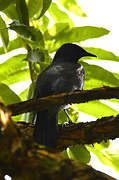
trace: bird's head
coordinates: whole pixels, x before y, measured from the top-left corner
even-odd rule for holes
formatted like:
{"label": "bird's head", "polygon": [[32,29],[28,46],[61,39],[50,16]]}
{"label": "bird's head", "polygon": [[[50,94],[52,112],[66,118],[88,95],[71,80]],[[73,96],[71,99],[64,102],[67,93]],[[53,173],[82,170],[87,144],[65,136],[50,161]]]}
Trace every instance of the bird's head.
{"label": "bird's head", "polygon": [[77,60],[85,56],[87,56],[97,57],[97,56],[93,54],[88,52],[82,48],[78,45],[70,43],[65,43],[67,44],[62,45],[57,51],[56,53],[53,61],[55,61],[55,62],[59,60],[60,62],[61,60],[65,61],[67,60],[71,62],[71,61],[75,62],[79,61]]}

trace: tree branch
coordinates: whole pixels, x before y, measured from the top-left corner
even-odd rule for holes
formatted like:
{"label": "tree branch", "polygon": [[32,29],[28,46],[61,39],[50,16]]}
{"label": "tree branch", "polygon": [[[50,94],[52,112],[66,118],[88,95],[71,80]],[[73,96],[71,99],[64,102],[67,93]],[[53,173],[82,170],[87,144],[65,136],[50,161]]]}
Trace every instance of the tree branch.
{"label": "tree branch", "polygon": [[[58,130],[58,140],[57,151],[61,151],[69,146],[79,144],[93,144],[97,142],[106,141],[109,139],[114,139],[119,137],[119,115],[118,115],[115,117],[111,116],[102,118],[92,122],[72,124],[72,126],[70,125],[66,127],[62,127],[62,125],[59,125]],[[33,131],[34,127],[31,123],[19,122],[18,121],[17,125],[20,129],[23,135],[27,137],[28,139],[33,140]]]}
{"label": "tree branch", "polygon": [[59,180],[74,179],[78,179],[87,180],[85,179],[115,180],[115,179],[105,174],[95,170],[89,166],[85,164],[76,162],[69,159],[64,159],[59,153],[55,153],[49,152],[49,151],[42,148],[43,149],[41,149],[34,145],[33,141],[27,139],[27,137],[23,137],[22,135],[10,118],[10,115],[8,110],[6,108],[5,112],[1,107],[0,112],[0,129],[2,133],[0,135],[1,152],[0,153],[0,169],[2,177],[6,174],[7,174],[11,175],[13,180],[20,179],[28,180],[29,179],[40,179],[42,180],[47,179],[51,180],[55,179]]}
{"label": "tree branch", "polygon": [[64,93],[59,95],[55,95],[42,98],[36,99],[30,99],[30,100],[15,104],[9,105],[7,106],[12,113],[12,115],[16,115],[28,112],[42,110],[47,109],[52,106],[59,106],[74,103],[84,103],[92,100],[107,99],[115,98],[119,99],[119,87],[101,87],[103,88],[98,88],[90,90],[77,91],[70,93]]}

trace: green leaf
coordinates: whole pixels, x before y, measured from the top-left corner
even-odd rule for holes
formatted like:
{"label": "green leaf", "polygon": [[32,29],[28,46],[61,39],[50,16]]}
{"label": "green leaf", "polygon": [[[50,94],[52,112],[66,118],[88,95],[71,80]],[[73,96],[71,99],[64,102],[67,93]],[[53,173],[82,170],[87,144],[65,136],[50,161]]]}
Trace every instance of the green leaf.
{"label": "green leaf", "polygon": [[12,4],[10,5],[5,9],[3,11],[7,16],[8,17],[13,20],[18,20],[18,15],[16,9],[16,4]]}
{"label": "green leaf", "polygon": [[1,11],[5,9],[11,4],[15,2],[15,0],[0,0],[0,11]]}
{"label": "green leaf", "polygon": [[[110,101],[114,103],[119,103],[119,99],[114,99],[116,98],[109,100],[110,103]],[[106,101],[106,100],[105,99],[105,101]]]}
{"label": "green leaf", "polygon": [[[46,31],[44,35],[47,42],[49,48],[49,52],[52,52],[57,50],[62,44],[67,43],[72,43],[76,42],[81,43],[79,42],[84,41],[93,38],[97,38],[105,35],[109,33],[109,31],[107,29],[95,27],[90,26],[76,27],[70,28],[68,23],[56,23],[53,27]],[[62,30],[61,32],[59,31]]]}
{"label": "green leaf", "polygon": [[84,47],[85,49],[86,50],[91,53],[96,54],[98,58],[97,57],[97,61],[99,59],[100,61],[100,59],[104,60],[108,60],[115,61],[119,62],[119,56],[117,56],[113,53],[109,51],[103,50],[105,49],[90,47]]}
{"label": "green leaf", "polygon": [[68,121],[67,117],[64,111],[65,110],[61,110],[58,114],[58,123],[61,124]]}
{"label": "green leaf", "polygon": [[103,164],[108,163],[106,162],[110,163],[109,162],[107,158],[103,152],[100,152],[102,151],[98,149],[91,146],[87,146],[89,151],[93,152]]}
{"label": "green leaf", "polygon": [[0,83],[0,98],[1,96],[5,104],[6,105],[10,104],[17,103],[21,101],[18,95],[7,86],[6,84]]}
{"label": "green leaf", "polygon": [[42,32],[45,32],[48,28],[49,22],[49,18],[48,17],[44,15],[45,16],[41,16],[43,17],[39,19],[41,20],[36,21],[39,23],[37,23],[39,28]]}
{"label": "green leaf", "polygon": [[6,61],[4,63],[0,64],[0,81],[3,81],[9,78],[9,76],[13,75],[17,72],[22,69],[23,71],[23,68],[26,68],[27,64],[28,63],[22,60],[26,57],[26,55],[20,54],[21,55],[14,56]]}
{"label": "green leaf", "polygon": [[77,110],[76,106],[73,105],[71,106],[67,109],[67,113],[68,113],[70,117],[73,122],[77,122],[77,120],[80,114],[79,113],[78,108]]}
{"label": "green leaf", "polygon": [[17,37],[16,39],[9,41],[7,49],[7,52],[14,50],[14,49],[23,48],[23,43],[21,37]]}
{"label": "green leaf", "polygon": [[53,3],[52,3],[49,9],[49,12],[51,16],[55,22],[56,23],[69,23],[70,25],[74,25],[73,21],[72,20],[65,12],[60,9],[59,8],[57,4]]}
{"label": "green leaf", "polygon": [[[66,110],[69,116],[73,122],[77,122],[77,120],[79,116],[80,115],[78,109],[77,111],[77,107],[73,105],[74,106],[71,106],[68,108]],[[64,111],[65,110],[61,110],[58,115],[58,122],[61,124],[65,122],[68,122],[69,120]]]}
{"label": "green leaf", "polygon": [[20,24],[21,23],[22,24],[29,25],[29,18],[27,6],[25,0],[16,0],[16,8],[18,15]]}
{"label": "green leaf", "polygon": [[29,69],[27,68],[22,69],[21,67],[21,69],[16,71],[16,72],[11,73],[8,78],[3,79],[2,82],[8,84],[9,85],[20,82],[21,81],[31,80],[30,79]]}
{"label": "green leaf", "polygon": [[119,150],[117,149],[115,149],[114,153],[112,150],[108,149],[106,149],[102,151],[100,149],[94,148],[90,146],[87,146],[88,150],[94,153],[98,158],[101,162],[102,163],[105,165],[109,166],[113,168],[117,171],[119,172]]}
{"label": "green leaf", "polygon": [[[21,37],[17,37],[16,39],[9,41],[7,48],[7,52],[14,50],[14,49],[23,48],[23,43]],[[2,47],[0,47],[0,55],[4,54],[5,52],[4,53],[4,48]]]}
{"label": "green leaf", "polygon": [[69,0],[71,1],[67,0],[57,0],[59,3],[72,13],[78,16],[86,17],[87,16],[83,11],[80,6],[79,6],[75,0]]}
{"label": "green leaf", "polygon": [[50,29],[46,30],[44,34],[45,40],[50,40],[54,39],[54,37],[60,36],[62,33],[62,36],[64,32],[70,29],[70,27],[68,23],[57,23],[53,25]]}
{"label": "green leaf", "polygon": [[65,159],[69,159],[68,155],[67,150],[63,150],[61,153]]}
{"label": "green leaf", "polygon": [[10,24],[9,28],[12,30],[16,31],[21,37],[22,38],[27,41],[27,42],[33,44],[31,45],[39,46],[43,47],[44,46],[44,42],[42,32],[41,34],[40,30],[33,28],[35,27],[30,27],[22,24],[16,23],[18,22],[12,22],[14,23]]}
{"label": "green leaf", "polygon": [[2,40],[3,46],[6,53],[7,47],[9,40],[8,30],[4,21],[0,15],[0,36]]}
{"label": "green leaf", "polygon": [[[29,0],[28,2],[28,6],[29,16],[31,19],[34,15],[34,17],[38,17],[37,16],[37,14],[41,14],[43,7],[43,0]],[[35,15],[36,15],[36,16],[35,16]]]}
{"label": "green leaf", "polygon": [[19,94],[19,96],[23,102],[24,101],[26,100],[26,95],[28,92],[28,88],[27,88]]}
{"label": "green leaf", "polygon": [[12,116],[12,120],[16,122],[21,121],[22,117],[22,114],[16,116]]}
{"label": "green leaf", "polygon": [[74,27],[66,31],[64,31],[64,33],[59,35],[59,36],[54,37],[55,41],[61,41],[62,43],[67,42],[79,42],[94,38],[97,38],[105,35],[109,33],[109,31],[107,29],[103,28],[96,27],[90,26],[85,26],[81,27]]}
{"label": "green leaf", "polygon": [[91,159],[90,153],[84,145],[74,145],[76,146],[71,146],[69,147],[67,152],[69,156],[70,159],[77,160],[80,162],[89,163],[90,161],[90,157]]}
{"label": "green leaf", "polygon": [[81,62],[81,63],[83,66],[85,71],[86,77],[85,76],[85,81],[84,85],[85,89],[90,89],[98,87],[101,85],[104,86],[104,85],[107,86],[118,86],[119,82],[119,79],[116,78],[114,74],[109,71],[104,69],[104,68],[94,65],[90,65],[87,63]]}
{"label": "green leaf", "polygon": [[118,80],[119,78],[119,73],[114,73],[114,75]]}
{"label": "green leaf", "polygon": [[[70,27],[68,23],[57,23],[54,25],[49,29],[47,30],[46,31],[44,34],[45,41],[48,47],[48,50],[50,53],[56,51],[63,43],[63,42],[59,40],[57,41],[55,40],[59,38],[57,37],[63,36],[64,33],[70,29]],[[67,38],[66,42],[69,42]]]}
{"label": "green leaf", "polygon": [[107,142],[103,141],[101,143],[97,143],[93,144],[94,148],[101,149],[99,150],[104,149],[110,148],[109,147],[111,143],[110,142],[110,140],[105,141]]}
{"label": "green leaf", "polygon": [[105,165],[108,165],[112,167],[117,171],[119,172],[119,150],[118,149],[114,150],[117,152],[111,152],[111,150],[109,150],[105,151],[107,159],[108,159],[108,163],[107,161],[105,162],[103,161]]}
{"label": "green leaf", "polygon": [[114,115],[115,117],[118,113],[119,112],[106,105],[97,100],[98,101],[91,101],[87,103],[84,103],[78,104],[75,106],[79,109],[78,110],[93,116],[97,118],[101,118],[101,117]]}
{"label": "green leaf", "polygon": [[52,0],[43,0],[43,6],[42,11],[37,14],[35,18],[36,19],[38,19],[42,17],[48,9],[50,7]]}
{"label": "green leaf", "polygon": [[3,47],[4,46],[0,47],[0,55],[4,54],[5,52]]}

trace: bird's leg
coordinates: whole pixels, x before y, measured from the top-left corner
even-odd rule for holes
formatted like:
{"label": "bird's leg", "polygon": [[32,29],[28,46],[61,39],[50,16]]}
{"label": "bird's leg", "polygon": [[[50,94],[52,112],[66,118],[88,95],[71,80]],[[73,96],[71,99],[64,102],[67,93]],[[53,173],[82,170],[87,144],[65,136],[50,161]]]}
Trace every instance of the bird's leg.
{"label": "bird's leg", "polygon": [[69,123],[69,124],[73,124],[73,123],[66,109],[64,109],[64,111],[67,117],[68,117]]}

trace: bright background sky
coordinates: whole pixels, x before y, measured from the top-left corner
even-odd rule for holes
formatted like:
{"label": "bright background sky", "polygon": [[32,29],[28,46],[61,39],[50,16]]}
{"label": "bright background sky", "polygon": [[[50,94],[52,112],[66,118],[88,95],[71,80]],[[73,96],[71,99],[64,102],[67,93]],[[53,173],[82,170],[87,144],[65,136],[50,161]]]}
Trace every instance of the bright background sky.
{"label": "bright background sky", "polygon": [[[89,17],[84,18],[78,17],[77,18],[72,16],[74,21],[76,25],[82,26],[84,25],[97,26],[106,28],[111,31],[109,35],[100,38],[88,40],[84,42],[81,43],[82,46],[96,47],[111,51],[112,52],[119,56],[119,29],[119,21],[118,23],[119,15],[119,0],[77,0],[77,1],[87,15]],[[91,163],[94,168],[104,172],[114,177],[119,180],[119,173],[116,172],[110,167],[105,166],[102,164],[100,162],[94,154],[92,157],[92,163]],[[113,65],[110,61],[95,61],[91,60],[87,62],[89,63],[93,63],[101,66],[110,71],[119,73],[119,63],[113,61]],[[21,53],[21,50],[16,50],[18,51],[14,51],[7,54],[7,58],[6,56],[0,56],[0,62],[3,58],[5,61],[6,57],[7,59],[14,54],[18,54]],[[117,148],[118,148],[119,140],[114,140],[113,143],[112,149]],[[90,115],[84,116],[83,112],[82,114],[81,112],[80,117],[82,118],[94,120],[95,118],[88,116]],[[110,103],[110,106],[114,107],[115,109],[119,111],[119,105],[118,105],[114,103]],[[26,82],[22,82],[22,86],[23,88],[26,84],[28,86],[30,82],[28,81]],[[21,92],[16,89],[15,90],[15,85],[10,87],[18,93],[20,93]],[[22,48],[22,53],[25,52]],[[14,38],[13,36],[12,39]]]}
{"label": "bright background sky", "polygon": [[[119,15],[119,0],[77,0],[77,1],[87,15],[88,17],[84,19],[85,18],[79,18],[79,20],[74,18],[74,19],[77,25],[78,22],[78,25],[90,25],[102,27],[106,28],[111,31],[109,35],[96,39],[94,39],[88,40],[82,43],[82,46],[85,46],[102,48],[104,49],[112,52],[119,56],[119,21],[118,23]],[[106,173],[109,175],[114,177],[119,180],[119,173],[114,171],[111,167],[106,166],[100,163],[100,162],[95,155],[92,155],[92,166],[96,169]],[[113,62],[113,63],[106,61],[86,61],[89,63],[93,63],[97,65],[99,65],[112,72],[114,72],[119,73],[119,62]],[[113,142],[113,143],[112,147],[113,153],[115,149],[118,148],[119,141],[118,139],[114,141]],[[119,105],[114,103],[110,103],[109,105],[119,111]],[[88,116],[86,117],[85,115],[85,118],[88,118]],[[82,116],[83,118],[83,113]]]}

